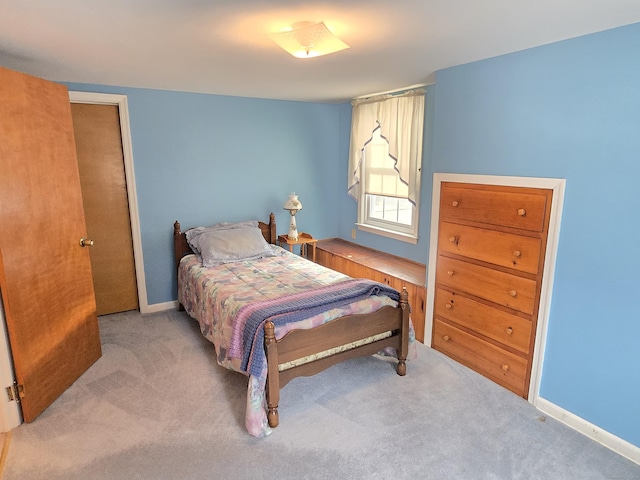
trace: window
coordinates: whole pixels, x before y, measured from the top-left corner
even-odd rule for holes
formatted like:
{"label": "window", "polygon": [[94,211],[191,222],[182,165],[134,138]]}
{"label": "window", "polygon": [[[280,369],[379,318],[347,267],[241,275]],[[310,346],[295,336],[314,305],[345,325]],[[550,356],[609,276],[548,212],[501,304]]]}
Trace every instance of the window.
{"label": "window", "polygon": [[348,193],[359,203],[357,224],[360,229],[417,244],[419,195],[421,174],[422,144],[424,117],[424,90],[415,90],[399,95],[390,95],[352,102],[353,108]]}
{"label": "window", "polygon": [[395,168],[395,162],[389,155],[389,146],[387,141],[381,136],[379,127],[373,133],[371,140],[365,147],[363,167],[363,196],[360,200],[360,205],[364,210],[360,216],[358,223],[372,226],[384,230],[396,231],[403,234],[413,235],[413,226],[416,221],[414,217],[416,210],[415,206],[408,200],[408,185],[401,180]]}

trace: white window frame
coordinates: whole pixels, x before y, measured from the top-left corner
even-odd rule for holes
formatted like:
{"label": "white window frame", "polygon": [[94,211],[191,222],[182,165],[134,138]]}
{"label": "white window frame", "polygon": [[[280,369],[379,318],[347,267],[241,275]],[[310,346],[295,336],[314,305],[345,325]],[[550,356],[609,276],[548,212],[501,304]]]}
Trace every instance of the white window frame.
{"label": "white window frame", "polygon": [[[419,210],[418,205],[414,205],[410,202],[412,209],[410,226],[405,224],[372,217],[370,211],[370,199],[367,197],[372,194],[367,193],[366,182],[367,175],[366,171],[368,167],[365,160],[362,166],[362,174],[358,212],[358,219],[356,226],[361,230],[406,242],[416,244],[418,239],[418,230]],[[379,147],[385,140],[380,137],[379,129],[375,129],[372,138],[365,148],[371,154],[370,147]],[[384,149],[384,155],[388,155],[388,147]],[[384,198],[392,198],[384,195],[375,195]],[[419,198],[415,199],[419,202]]]}

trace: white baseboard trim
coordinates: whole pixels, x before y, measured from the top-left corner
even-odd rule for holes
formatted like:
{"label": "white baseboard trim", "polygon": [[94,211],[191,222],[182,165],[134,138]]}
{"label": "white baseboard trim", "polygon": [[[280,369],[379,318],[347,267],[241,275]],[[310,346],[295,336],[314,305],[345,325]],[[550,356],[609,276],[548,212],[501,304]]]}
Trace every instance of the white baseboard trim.
{"label": "white baseboard trim", "polygon": [[146,305],[144,309],[140,305],[140,313],[144,314],[155,313],[178,308],[178,301],[168,301],[170,302],[158,303],[150,305]]}
{"label": "white baseboard trim", "polygon": [[562,408],[554,404],[543,398],[538,397],[535,402],[535,406],[542,412],[592,439],[593,440],[635,463],[640,464],[640,448],[614,435]]}

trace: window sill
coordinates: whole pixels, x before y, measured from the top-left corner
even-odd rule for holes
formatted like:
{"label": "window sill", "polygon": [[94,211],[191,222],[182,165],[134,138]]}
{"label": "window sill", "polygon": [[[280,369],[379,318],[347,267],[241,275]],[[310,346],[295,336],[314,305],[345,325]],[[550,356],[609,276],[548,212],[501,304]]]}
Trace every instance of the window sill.
{"label": "window sill", "polygon": [[408,243],[414,244],[418,244],[418,237],[413,235],[400,233],[390,230],[359,223],[355,223],[359,230],[360,230],[401,241]]}

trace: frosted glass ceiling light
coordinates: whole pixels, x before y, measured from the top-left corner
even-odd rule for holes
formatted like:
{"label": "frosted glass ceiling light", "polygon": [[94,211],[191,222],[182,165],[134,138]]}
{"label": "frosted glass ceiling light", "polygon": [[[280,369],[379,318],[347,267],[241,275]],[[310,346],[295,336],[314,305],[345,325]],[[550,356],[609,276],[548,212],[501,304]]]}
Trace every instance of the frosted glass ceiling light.
{"label": "frosted glass ceiling light", "polygon": [[298,58],[310,58],[337,52],[349,48],[349,46],[337,37],[333,35],[323,22],[318,23],[308,22],[299,22],[292,25],[292,30],[277,33],[269,35],[271,39],[287,52]]}

